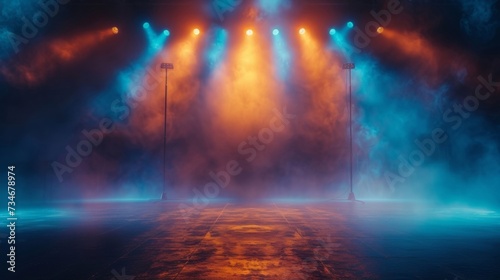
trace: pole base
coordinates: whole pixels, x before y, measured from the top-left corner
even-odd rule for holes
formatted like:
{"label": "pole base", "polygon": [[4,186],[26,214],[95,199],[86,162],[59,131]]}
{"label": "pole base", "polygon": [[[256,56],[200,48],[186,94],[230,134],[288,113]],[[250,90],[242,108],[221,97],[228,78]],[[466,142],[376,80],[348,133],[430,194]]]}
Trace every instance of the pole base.
{"label": "pole base", "polygon": [[163,192],[161,198],[161,200],[168,200],[166,192]]}
{"label": "pole base", "polygon": [[348,198],[348,200],[353,201],[355,201],[356,200],[355,196],[353,192],[350,192]]}

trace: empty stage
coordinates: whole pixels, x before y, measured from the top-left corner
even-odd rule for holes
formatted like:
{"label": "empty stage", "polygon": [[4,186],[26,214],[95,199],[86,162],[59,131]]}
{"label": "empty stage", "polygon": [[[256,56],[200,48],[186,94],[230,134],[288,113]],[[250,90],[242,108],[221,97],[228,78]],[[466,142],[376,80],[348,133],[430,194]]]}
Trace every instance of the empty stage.
{"label": "empty stage", "polygon": [[17,230],[16,279],[116,279],[120,280],[159,279],[448,279],[500,279],[500,269],[496,262],[500,257],[500,215],[493,211],[460,207],[448,208],[406,202],[385,202],[345,203],[321,201],[303,203],[287,201],[246,204],[231,202],[211,203],[197,213],[192,212],[189,217],[179,210],[179,202],[142,202],[70,203],[57,204],[57,208],[40,207],[20,212]]}

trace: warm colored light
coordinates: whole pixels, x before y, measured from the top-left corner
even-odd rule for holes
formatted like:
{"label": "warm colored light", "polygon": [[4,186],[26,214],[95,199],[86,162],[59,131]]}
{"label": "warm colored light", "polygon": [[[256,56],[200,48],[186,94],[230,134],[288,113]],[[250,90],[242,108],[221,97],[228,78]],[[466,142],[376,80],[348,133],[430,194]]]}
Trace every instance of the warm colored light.
{"label": "warm colored light", "polygon": [[384,28],[382,27],[378,27],[377,29],[377,33],[381,34],[382,32],[383,34]]}
{"label": "warm colored light", "polygon": [[349,28],[353,28],[354,27],[354,23],[350,21],[347,23],[347,27]]}
{"label": "warm colored light", "polygon": [[253,34],[253,30],[250,29],[246,31],[246,35],[248,36],[252,36]]}
{"label": "warm colored light", "polygon": [[193,32],[195,35],[199,35],[200,34],[200,30],[197,28],[196,29],[195,28]]}
{"label": "warm colored light", "polygon": [[112,29],[111,29],[113,34],[118,34],[119,33],[119,29],[116,27],[112,27]]}
{"label": "warm colored light", "polygon": [[143,25],[143,28],[146,29],[150,27],[150,24],[147,22],[146,21]]}
{"label": "warm colored light", "polygon": [[272,33],[273,33],[274,36],[277,36],[279,34],[279,30],[278,29],[274,29]]}
{"label": "warm colored light", "polygon": [[336,33],[336,29],[332,28],[331,30],[330,28],[329,34],[331,35],[335,35]]}
{"label": "warm colored light", "polygon": [[168,37],[169,35],[170,37],[170,31],[169,30],[165,30],[164,29],[163,34]]}
{"label": "warm colored light", "polygon": [[302,35],[306,33],[306,32],[305,28],[301,28],[299,31],[300,34]]}

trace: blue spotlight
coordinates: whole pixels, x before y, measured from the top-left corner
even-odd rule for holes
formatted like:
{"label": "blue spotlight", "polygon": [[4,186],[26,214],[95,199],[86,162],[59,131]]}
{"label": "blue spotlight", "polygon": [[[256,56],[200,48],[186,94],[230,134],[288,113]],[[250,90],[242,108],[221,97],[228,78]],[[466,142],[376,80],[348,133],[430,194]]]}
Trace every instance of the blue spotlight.
{"label": "blue spotlight", "polygon": [[353,28],[354,27],[354,23],[351,21],[350,20],[347,24],[348,29],[349,28]]}
{"label": "blue spotlight", "polygon": [[285,79],[288,75],[291,67],[290,62],[291,64],[291,50],[289,45],[283,36],[280,35],[278,30],[276,29],[272,31],[274,35],[272,40],[273,42],[274,64],[276,73],[280,79]]}
{"label": "blue spotlight", "polygon": [[147,22],[146,21],[143,25],[143,28],[146,29],[150,27],[150,24]]}
{"label": "blue spotlight", "polygon": [[164,29],[163,34],[168,37],[169,35],[170,37],[170,31],[169,30],[165,30]]}
{"label": "blue spotlight", "polygon": [[278,29],[274,29],[272,33],[273,33],[274,36],[277,36],[279,34],[279,30]]}
{"label": "blue spotlight", "polygon": [[333,27],[331,30],[330,28],[329,34],[333,36],[334,35],[336,34],[336,31]]}
{"label": "blue spotlight", "polygon": [[221,28],[216,28],[214,34],[214,39],[211,44],[207,50],[206,55],[207,62],[208,62],[212,69],[215,69],[224,59],[227,51],[228,33],[227,31]]}

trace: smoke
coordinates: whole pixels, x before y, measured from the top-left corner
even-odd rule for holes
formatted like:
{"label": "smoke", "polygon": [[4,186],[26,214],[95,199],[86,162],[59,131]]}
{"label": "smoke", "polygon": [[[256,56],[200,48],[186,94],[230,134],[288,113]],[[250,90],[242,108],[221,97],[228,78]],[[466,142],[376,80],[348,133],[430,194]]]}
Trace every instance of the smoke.
{"label": "smoke", "polygon": [[[390,39],[380,46],[383,50],[379,52],[379,58],[366,55],[357,58],[357,71],[355,75],[357,111],[356,116],[356,171],[357,177],[356,188],[362,196],[373,197],[390,197],[432,199],[443,202],[464,202],[479,205],[483,203],[496,203],[495,199],[484,197],[485,193],[495,192],[490,182],[495,181],[500,167],[498,159],[498,133],[494,128],[491,117],[485,116],[489,107],[499,100],[493,94],[484,100],[477,100],[477,87],[481,84],[478,76],[487,77],[489,73],[478,72],[470,56],[465,53],[449,50],[433,44],[418,33],[392,31],[384,32],[384,37]],[[446,139],[441,143],[429,142],[436,130],[441,131]],[[428,146],[422,148],[424,141]]]}
{"label": "smoke", "polygon": [[[230,41],[222,40],[217,46],[215,56],[210,41],[193,36],[170,42],[170,46],[153,58],[149,67],[154,70],[162,62],[174,63],[174,70],[169,71],[168,89],[167,168],[169,190],[177,196],[193,196],[192,187],[202,186],[211,180],[209,173],[224,170],[229,161],[235,160],[239,162],[243,170],[222,193],[223,197],[253,198],[270,195],[279,196],[285,194],[289,196],[327,194],[335,180],[343,182],[346,163],[346,92],[339,57],[320,47],[320,43],[311,38],[296,42],[287,42],[289,49],[296,43],[304,54],[294,62],[288,61],[285,65],[275,64],[273,43],[264,36],[257,34],[253,36],[241,36]],[[145,98],[130,108],[126,119],[118,123],[116,129],[83,165],[78,168],[77,174],[87,174],[99,169],[104,171],[87,185],[105,185],[105,181],[130,188],[123,175],[133,173],[136,178],[148,178],[149,191],[158,191],[158,185],[162,167],[164,116],[164,86],[159,86],[147,93]],[[119,75],[119,84],[129,88],[121,96],[126,99],[132,98],[133,89],[145,71],[127,71]],[[262,130],[269,129],[272,121],[274,125],[282,127],[263,143],[260,139]],[[93,103],[96,107],[109,106],[105,94],[98,97]],[[277,120],[277,113],[297,116],[288,123]],[[284,66],[290,67],[288,71],[277,71]],[[258,139],[258,144],[252,144],[252,138]],[[109,143],[117,141],[122,144],[116,146]],[[115,170],[128,170],[122,175]],[[127,158],[135,158],[133,165]],[[86,181],[84,175],[77,180]],[[123,111],[113,117],[119,118]],[[283,72],[290,76],[284,79]],[[106,112],[97,108],[95,112]],[[124,158],[125,151],[129,156]],[[99,193],[95,190],[88,193]],[[206,52],[204,56],[197,55]]]}
{"label": "smoke", "polygon": [[257,0],[257,6],[259,6],[264,12],[267,15],[273,16],[276,15],[283,10],[290,7],[291,4],[289,0]]}
{"label": "smoke", "polygon": [[492,16],[497,13],[496,6],[497,0],[460,0],[463,14],[460,23],[461,27],[471,39],[480,41],[477,43],[485,43],[491,40],[495,35],[496,30],[498,26],[498,19]]}
{"label": "smoke", "polygon": [[1,13],[0,22],[6,22],[19,19],[27,12],[32,11],[37,1],[33,0],[31,1],[11,0],[13,1],[5,0],[1,0]]}
{"label": "smoke", "polygon": [[[122,99],[134,98],[134,89],[148,72],[140,68],[145,66],[155,70],[159,84],[134,106],[130,106],[126,119],[118,123],[115,130],[78,171],[74,179],[96,187],[85,191],[85,195],[103,193],[107,185],[116,185],[114,193],[137,195],[161,193],[164,120],[164,101],[163,74],[157,67],[163,62],[172,62],[175,68],[168,73],[167,182],[169,196],[190,198],[195,195],[194,188],[202,189],[212,179],[210,174],[225,170],[228,161],[236,160],[243,171],[231,179],[231,183],[218,196],[247,199],[266,197],[342,197],[347,194],[349,178],[349,123],[346,72],[342,69],[343,55],[323,47],[323,43],[308,33],[299,37],[288,36],[279,48],[295,55],[284,64],[275,62],[275,43],[261,35],[225,38],[213,44],[212,39],[218,37],[220,29],[208,31],[206,40],[193,36],[175,40],[161,53],[148,55],[139,65],[118,75]],[[422,198],[449,201],[460,200],[460,195],[450,195],[458,190],[472,198],[481,197],[480,192],[491,190],[480,182],[493,182],[498,172],[498,135],[492,131],[479,110],[470,114],[458,130],[452,129],[442,115],[465,95],[473,94],[477,82],[473,78],[478,74],[466,53],[449,51],[433,44],[418,34],[393,30],[386,32],[384,50],[355,56],[356,68],[353,72],[353,104],[354,185],[356,194],[362,198]],[[413,168],[409,176],[398,174],[402,161],[412,161],[411,154],[420,149],[416,142],[431,138],[436,128],[443,128],[448,138],[444,143],[435,145],[434,152]],[[271,141],[253,147],[251,143],[276,115],[275,110],[291,112],[294,116],[282,131],[274,133]],[[390,182],[387,173],[395,174],[403,179]],[[94,106],[109,106],[109,102],[95,101]],[[113,117],[118,119],[123,111]]]}
{"label": "smoke", "polygon": [[[93,89],[77,83],[78,93],[92,98],[69,109],[85,113],[71,117],[73,136],[55,142],[50,148],[53,158],[62,161],[66,144],[74,147],[83,137],[78,131],[95,129],[103,117],[113,120],[114,128],[83,162],[65,177],[64,185],[81,197],[104,196],[158,197],[162,191],[165,87],[165,71],[159,68],[160,63],[173,63],[174,69],[168,71],[168,98],[166,164],[167,190],[170,197],[191,198],[214,178],[209,174],[226,170],[229,162],[236,161],[243,171],[231,178],[231,183],[220,191],[218,197],[250,199],[264,197],[346,197],[349,184],[349,99],[345,69],[346,53],[357,68],[352,71],[354,189],[359,198],[426,198],[444,202],[463,201],[474,203],[495,200],[493,189],[499,173],[498,97],[493,94],[465,117],[454,111],[456,103],[463,106],[466,97],[475,94],[479,74],[486,78],[489,73],[480,69],[472,50],[446,48],[418,32],[388,28],[358,55],[349,50],[349,30],[338,32],[335,49],[327,48],[327,31],[311,24],[305,26],[307,32],[301,35],[293,28],[281,28],[276,37],[270,33],[276,26],[258,19],[251,27],[247,21],[227,28],[202,29],[202,36],[187,35],[183,37],[173,29],[164,48],[140,47],[137,37],[124,37],[138,47],[110,60],[132,61],[131,65],[113,64],[114,78],[105,88]],[[25,52],[24,59],[1,66],[1,72],[10,85],[35,87],[54,80],[51,73],[84,57],[82,52],[92,48],[96,39],[79,41],[84,35],[62,40],[47,40],[33,47],[40,52]],[[432,139],[436,129],[442,129],[448,138],[440,144],[436,143],[432,152],[424,153],[417,143]],[[268,14],[283,10],[285,1],[261,1]],[[487,21],[479,21],[474,7],[469,9],[474,13],[467,14],[469,28],[473,22],[489,25],[493,20],[493,15],[483,14]],[[416,162],[415,151],[424,154],[424,158],[410,167],[407,162]],[[142,93],[138,88],[147,78],[150,87]],[[96,79],[101,72],[87,73],[89,80]],[[247,28],[255,28],[252,36],[244,35]],[[407,173],[399,172],[403,164]],[[23,145],[29,140],[21,139]]]}
{"label": "smoke", "polygon": [[90,50],[104,39],[109,37],[113,34],[110,29],[83,34],[67,39],[55,39],[32,47],[30,51],[25,55],[13,58],[10,62],[0,66],[0,72],[9,83],[15,86],[31,87],[36,86],[42,82],[57,69],[76,60],[84,57]]}
{"label": "smoke", "polygon": [[40,1],[34,0],[1,0],[0,5],[0,59],[4,59],[14,53],[11,43],[10,34],[19,34],[23,23],[22,18],[25,17],[30,18],[40,7],[36,4]]}

